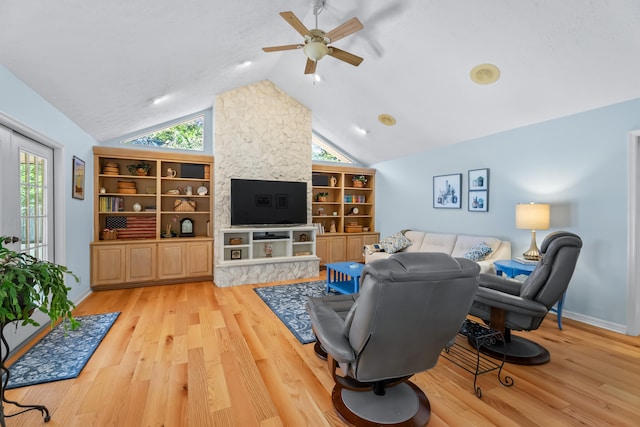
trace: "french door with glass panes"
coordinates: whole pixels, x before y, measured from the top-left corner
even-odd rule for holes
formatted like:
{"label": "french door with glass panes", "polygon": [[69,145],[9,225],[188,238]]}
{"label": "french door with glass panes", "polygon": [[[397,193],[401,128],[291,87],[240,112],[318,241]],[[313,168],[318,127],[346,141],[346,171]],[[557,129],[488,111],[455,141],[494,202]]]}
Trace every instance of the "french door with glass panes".
{"label": "french door with glass panes", "polygon": [[[0,235],[5,237],[5,246],[17,251],[26,252],[40,259],[54,261],[53,218],[53,150],[6,127],[0,125]],[[10,348],[27,337],[34,331],[30,328],[19,328],[14,336],[12,328],[7,328],[7,337],[10,343]],[[41,319],[36,320],[41,323]]]}

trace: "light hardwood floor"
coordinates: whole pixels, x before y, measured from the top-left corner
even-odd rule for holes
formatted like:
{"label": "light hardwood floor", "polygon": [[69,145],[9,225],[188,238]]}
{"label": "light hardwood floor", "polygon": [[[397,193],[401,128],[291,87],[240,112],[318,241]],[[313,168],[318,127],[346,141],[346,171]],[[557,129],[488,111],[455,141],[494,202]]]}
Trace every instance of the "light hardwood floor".
{"label": "light hardwood floor", "polygon": [[[118,311],[122,313],[78,378],[7,391],[7,397],[24,402],[44,404],[51,410],[52,420],[45,425],[36,411],[6,420],[9,427],[46,425],[52,427],[121,426],[340,426],[345,425],[335,414],[330,401],[332,381],[324,363],[313,354],[313,345],[301,345],[249,286],[218,288],[207,281],[190,284],[95,292],[78,306],[75,315],[83,315]],[[484,392],[481,400],[472,392],[473,376],[442,357],[434,369],[414,376],[414,382],[427,393],[433,409],[429,426],[487,426],[640,425],[640,338],[621,335],[565,319],[563,332],[557,329],[554,315],[549,315],[540,329],[526,335],[551,350],[551,363],[536,367],[505,365],[505,373],[513,377],[515,385],[509,388],[500,385],[494,372],[480,376],[478,382]]]}

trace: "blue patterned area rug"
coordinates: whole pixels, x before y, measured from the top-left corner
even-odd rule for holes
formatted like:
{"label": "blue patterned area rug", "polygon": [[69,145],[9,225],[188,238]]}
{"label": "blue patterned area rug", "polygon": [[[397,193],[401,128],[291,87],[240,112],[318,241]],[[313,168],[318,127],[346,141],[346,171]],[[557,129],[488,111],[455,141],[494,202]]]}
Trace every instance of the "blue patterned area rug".
{"label": "blue patterned area rug", "polygon": [[75,318],[80,322],[80,326],[75,330],[64,330],[62,323],[58,325],[9,367],[10,375],[7,389],[15,388],[56,381],[76,378],[80,373],[119,315],[119,311],[105,314],[82,316]]}
{"label": "blue patterned area rug", "polygon": [[[314,281],[288,285],[281,285],[257,288],[253,289],[267,305],[287,327],[302,344],[306,344],[315,342],[315,336],[312,331],[310,317],[304,308],[309,296],[317,297],[326,295],[326,281]],[[332,290],[329,294],[338,294]]]}

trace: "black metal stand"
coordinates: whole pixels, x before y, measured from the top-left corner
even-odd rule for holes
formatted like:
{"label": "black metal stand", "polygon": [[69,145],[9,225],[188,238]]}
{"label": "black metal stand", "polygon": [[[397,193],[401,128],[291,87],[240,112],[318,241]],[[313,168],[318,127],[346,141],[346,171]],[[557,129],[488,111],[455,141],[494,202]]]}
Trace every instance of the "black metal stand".
{"label": "black metal stand", "polygon": [[448,360],[470,373],[474,374],[474,381],[473,386],[475,394],[478,398],[482,398],[482,390],[477,384],[477,376],[496,370],[499,381],[503,385],[509,387],[513,386],[514,380],[509,376],[502,376],[502,369],[505,363],[504,358],[500,364],[498,364],[490,359],[483,357],[479,351],[482,346],[492,345],[503,340],[502,335],[499,331],[494,330],[467,319],[463,324],[459,332],[460,336],[466,337],[472,346],[472,350],[457,343],[443,351],[441,355]]}
{"label": "black metal stand", "polygon": [[[45,406],[39,405],[24,405],[14,401],[8,400],[5,396],[5,391],[9,380],[10,374],[9,369],[4,365],[9,355],[9,346],[4,334],[4,329],[7,324],[3,324],[0,328],[0,337],[2,344],[2,348],[0,348],[0,372],[2,379],[0,383],[0,427],[6,427],[5,419],[33,410],[39,410],[44,418],[44,422],[48,422],[51,418],[48,410]],[[9,414],[5,414],[5,403],[15,406],[22,409],[15,413]]]}

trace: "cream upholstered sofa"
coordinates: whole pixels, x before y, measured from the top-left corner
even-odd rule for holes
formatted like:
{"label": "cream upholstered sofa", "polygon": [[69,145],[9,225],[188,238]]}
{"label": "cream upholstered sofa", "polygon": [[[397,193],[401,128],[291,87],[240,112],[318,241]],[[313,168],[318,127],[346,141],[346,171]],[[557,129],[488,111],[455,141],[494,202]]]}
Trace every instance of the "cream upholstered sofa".
{"label": "cream upholstered sofa", "polygon": [[[481,273],[486,273],[495,274],[496,271],[493,262],[497,260],[511,259],[511,242],[491,237],[437,233],[410,230],[401,232],[411,245],[397,252],[441,252],[446,253],[454,257],[469,258],[477,262],[481,268]],[[368,245],[364,247],[365,262],[368,263],[374,260],[386,258],[392,255],[388,252],[377,252],[373,246],[378,245]],[[488,247],[492,250],[481,259],[472,259],[475,257],[469,255],[479,245]],[[381,245],[385,247],[383,238]]]}

